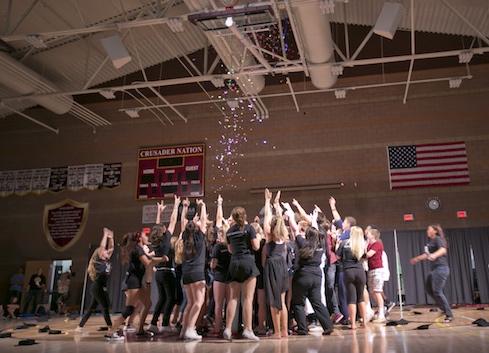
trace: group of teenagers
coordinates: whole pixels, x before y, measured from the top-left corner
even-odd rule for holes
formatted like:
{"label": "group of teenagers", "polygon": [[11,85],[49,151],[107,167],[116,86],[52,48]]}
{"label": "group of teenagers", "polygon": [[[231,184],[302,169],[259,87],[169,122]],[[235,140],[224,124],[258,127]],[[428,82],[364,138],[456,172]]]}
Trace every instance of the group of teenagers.
{"label": "group of teenagers", "polygon": [[[290,203],[280,201],[280,190],[273,199],[271,192],[266,188],[262,212],[252,222],[248,222],[245,208],[234,207],[229,218],[224,217],[222,197],[218,196],[215,223],[209,220],[206,205],[202,200],[196,200],[197,212],[189,217],[190,202],[175,196],[173,207],[168,226],[160,223],[165,204],[158,202],[156,225],[149,231],[132,232],[124,235],[120,244],[121,261],[127,268],[125,283],[125,307],[119,317],[112,322],[109,312],[109,299],[107,291],[111,269],[111,258],[114,251],[114,236],[112,231],[106,228],[100,245],[93,253],[87,271],[91,280],[91,301],[76,330],[81,333],[87,321],[100,303],[109,332],[105,337],[110,340],[124,340],[124,329],[130,329],[138,315],[137,335],[148,336],[165,333],[176,335],[185,340],[202,340],[203,327],[211,327],[207,334],[231,341],[238,333],[245,339],[259,340],[259,336],[269,335],[273,338],[286,338],[289,334],[308,335],[311,318],[320,324],[324,336],[334,333],[334,324],[343,324],[354,330],[358,321],[363,328],[370,322],[383,323],[394,304],[384,296],[383,283],[389,279],[388,263],[378,229],[374,226],[360,228],[353,217],[341,218],[336,208],[336,200],[331,196],[329,203],[333,220],[329,221],[318,205],[310,214],[306,212],[295,199]],[[442,241],[435,242],[438,247],[413,259],[412,264],[422,260],[434,261],[446,255],[446,247],[442,229],[430,226]],[[158,287],[158,297],[150,325],[144,327],[151,305],[151,285]],[[180,231],[176,230],[180,208]],[[437,291],[432,288],[431,293],[436,298]],[[447,317],[452,317],[451,312],[446,312]]]}

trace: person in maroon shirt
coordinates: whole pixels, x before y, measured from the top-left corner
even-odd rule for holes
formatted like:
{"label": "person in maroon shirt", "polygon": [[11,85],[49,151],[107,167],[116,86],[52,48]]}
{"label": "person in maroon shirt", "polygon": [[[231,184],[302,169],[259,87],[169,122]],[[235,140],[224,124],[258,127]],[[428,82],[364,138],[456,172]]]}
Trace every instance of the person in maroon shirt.
{"label": "person in maroon shirt", "polygon": [[372,322],[377,323],[382,323],[386,321],[385,316],[384,303],[383,296],[384,272],[382,260],[382,254],[384,250],[383,244],[380,238],[380,232],[374,228],[369,228],[366,232],[368,243],[367,247],[368,269],[369,267],[368,276],[368,288],[370,292],[370,297],[376,300],[378,307],[378,317]]}

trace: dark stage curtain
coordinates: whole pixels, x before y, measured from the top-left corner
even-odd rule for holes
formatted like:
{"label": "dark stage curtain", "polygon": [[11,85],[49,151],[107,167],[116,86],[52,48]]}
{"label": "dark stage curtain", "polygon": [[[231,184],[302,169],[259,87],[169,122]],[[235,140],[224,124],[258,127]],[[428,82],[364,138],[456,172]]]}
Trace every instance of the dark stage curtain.
{"label": "dark stage curtain", "polygon": [[468,238],[472,247],[474,255],[476,278],[477,276],[478,287],[480,294],[481,303],[489,303],[489,228],[479,228],[471,229]]}

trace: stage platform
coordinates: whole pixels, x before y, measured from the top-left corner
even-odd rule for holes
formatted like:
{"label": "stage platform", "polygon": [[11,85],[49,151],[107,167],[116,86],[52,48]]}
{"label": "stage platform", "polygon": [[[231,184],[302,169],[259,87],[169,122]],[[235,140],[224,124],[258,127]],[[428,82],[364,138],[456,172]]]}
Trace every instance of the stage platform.
{"label": "stage platform", "polygon": [[[264,337],[260,342],[236,339],[231,343],[220,339],[206,338],[201,342],[181,342],[174,336],[159,336],[149,339],[139,339],[134,335],[129,334],[125,342],[106,342],[103,336],[105,332],[97,332],[98,328],[104,324],[101,316],[94,316],[88,323],[83,334],[74,333],[78,320],[66,320],[60,317],[50,319],[48,322],[37,322],[33,319],[22,319],[6,321],[0,321],[0,329],[4,332],[12,332],[12,338],[0,338],[0,353],[16,352],[81,353],[103,352],[108,353],[144,353],[148,352],[183,353],[310,353],[326,352],[349,353],[438,353],[452,352],[463,353],[482,353],[489,352],[489,327],[478,327],[471,323],[479,317],[489,321],[489,308],[478,310],[474,308],[462,308],[454,310],[455,320],[449,324],[442,323],[442,319],[437,312],[430,312],[428,308],[412,308],[404,313],[404,319],[410,322],[402,326],[387,326],[379,324],[370,324],[368,328],[358,328],[355,332],[338,325],[333,336],[322,336],[320,330],[312,332],[310,336],[291,336],[287,339],[278,340]],[[47,325],[52,329],[63,331],[61,335],[50,335],[46,333],[39,333],[38,329]],[[18,342],[26,338],[35,339],[38,344],[31,346],[17,346]],[[389,319],[400,320],[400,314],[398,310],[394,309]],[[24,329],[14,329],[24,323],[37,325]],[[419,330],[415,328],[430,323],[429,330]]]}

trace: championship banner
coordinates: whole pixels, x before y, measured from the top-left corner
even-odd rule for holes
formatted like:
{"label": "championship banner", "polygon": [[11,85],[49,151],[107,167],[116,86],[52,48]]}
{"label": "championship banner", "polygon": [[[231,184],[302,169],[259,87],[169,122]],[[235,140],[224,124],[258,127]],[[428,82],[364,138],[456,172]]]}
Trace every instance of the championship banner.
{"label": "championship banner", "polygon": [[69,190],[76,191],[81,190],[84,186],[85,176],[86,166],[84,165],[79,165],[75,166],[68,166],[67,187]]}
{"label": "championship banner", "polygon": [[102,186],[103,178],[104,164],[91,164],[89,165],[85,165],[84,179],[83,186],[90,190],[96,190]]}
{"label": "championship banner", "polygon": [[32,178],[33,170],[19,170],[16,175],[15,184],[15,188],[14,192],[18,195],[22,196],[27,194],[31,192],[32,188]]}
{"label": "championship banner", "polygon": [[51,168],[51,171],[49,183],[49,191],[55,192],[59,192],[65,189],[67,185],[67,181],[68,169],[67,167],[57,167],[55,168]]}
{"label": "championship banner", "polygon": [[32,172],[32,192],[39,194],[46,192],[49,190],[50,178],[51,172],[51,168],[43,168],[39,169],[34,169]]}
{"label": "championship banner", "polygon": [[4,197],[13,194],[15,187],[16,177],[17,171],[5,171],[0,173],[0,196]]}
{"label": "championship banner", "polygon": [[43,218],[43,229],[48,242],[51,246],[54,249],[61,252],[66,250],[73,246],[83,233],[88,216],[89,203],[82,203],[68,199],[67,199],[54,204],[46,205],[45,204]]}
{"label": "championship banner", "polygon": [[191,145],[151,147],[141,148],[138,152],[138,175],[136,196],[137,200],[159,199],[171,197],[175,195],[182,197],[202,197],[204,193],[205,144],[193,144]]}
{"label": "championship banner", "polygon": [[103,180],[102,184],[104,188],[114,188],[120,186],[121,182],[121,175],[122,163],[113,163],[111,164],[104,164],[103,169]]}

